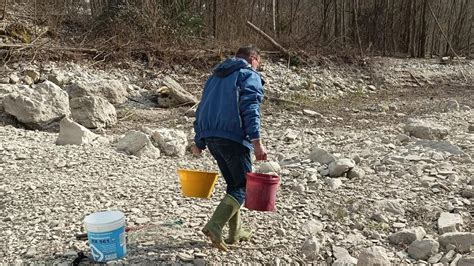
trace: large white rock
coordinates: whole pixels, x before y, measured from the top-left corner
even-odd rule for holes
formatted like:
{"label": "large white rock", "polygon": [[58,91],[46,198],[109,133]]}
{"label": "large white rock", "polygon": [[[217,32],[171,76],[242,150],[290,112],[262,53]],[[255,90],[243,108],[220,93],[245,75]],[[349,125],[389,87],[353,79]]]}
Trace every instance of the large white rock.
{"label": "large white rock", "polygon": [[180,130],[168,129],[159,129],[154,131],[153,130],[152,139],[154,142],[160,149],[164,153],[169,156],[185,156],[186,148],[188,144],[186,133]]}
{"label": "large white rock", "polygon": [[432,239],[424,239],[422,240],[416,240],[411,243],[408,249],[408,254],[413,258],[417,260],[426,260],[438,252],[439,247],[439,243],[436,241]]}
{"label": "large white rock", "polygon": [[337,159],[329,164],[328,168],[329,170],[329,175],[332,177],[340,177],[342,176],[350,170],[355,167],[356,164],[355,164],[354,160],[350,159]]}
{"label": "large white rock", "polygon": [[160,150],[155,147],[152,143],[150,139],[147,135],[143,133],[138,131],[133,130],[126,133],[124,137],[119,140],[116,145],[117,150],[122,151],[128,154],[138,156],[136,157],[160,158]]}
{"label": "large white rock", "polygon": [[448,128],[435,123],[431,121],[419,120],[414,119],[410,119],[405,126],[404,129],[409,135],[422,139],[427,139],[431,140],[438,139],[445,139],[449,132]]}
{"label": "large white rock", "polygon": [[359,266],[387,266],[391,265],[390,261],[386,253],[386,249],[380,246],[374,246],[365,249],[360,253],[357,264]]}
{"label": "large white rock", "polygon": [[110,103],[115,104],[120,104],[126,102],[128,94],[126,85],[120,81],[116,80],[101,80],[103,81],[89,82],[89,83],[81,81],[74,82],[65,88],[68,93],[70,98],[82,97],[87,96],[98,96],[107,99]]}
{"label": "large white rock", "polygon": [[188,92],[177,82],[169,76],[165,76],[162,81],[163,86],[158,89],[156,97],[158,107],[167,108],[178,106],[190,105],[191,106],[195,105],[198,102],[194,95]]}
{"label": "large white rock", "polygon": [[332,266],[347,266],[356,265],[357,263],[357,259],[351,256],[348,251],[344,248],[334,246],[332,247],[333,251],[333,255],[336,259],[332,264]]}
{"label": "large white rock", "polygon": [[89,144],[98,139],[100,137],[83,126],[75,122],[68,118],[63,118],[60,123],[60,130],[59,135],[56,141],[56,145],[76,145]]}
{"label": "large white rock", "polygon": [[438,230],[439,234],[443,234],[446,233],[459,231],[462,224],[463,223],[461,215],[459,214],[444,212],[442,212],[438,220]]}
{"label": "large white rock", "polygon": [[103,128],[111,126],[117,123],[117,116],[116,111],[114,106],[105,99],[101,97],[95,96],[86,96],[84,97],[80,97],[74,98],[70,100],[70,105],[72,116],[75,121],[88,128]]}
{"label": "large white rock", "polygon": [[308,221],[304,224],[303,223],[302,230],[303,232],[309,235],[315,235],[319,233],[323,230],[324,226],[321,222],[313,219]]}
{"label": "large white rock", "polygon": [[421,240],[426,234],[426,232],[423,227],[415,227],[417,228],[408,229],[404,229],[395,233],[391,234],[388,238],[391,243],[401,245],[408,245],[412,243],[413,241],[417,240]]}
{"label": "large white rock", "polygon": [[309,155],[309,159],[313,161],[313,162],[317,162],[321,164],[328,164],[334,161],[335,159],[332,155],[325,150],[320,148],[314,148]]}
{"label": "large white rock", "polygon": [[450,244],[455,246],[457,251],[462,253],[465,252],[469,252],[474,245],[474,233],[472,232],[453,232],[449,233],[446,233],[440,236],[438,240],[441,245],[441,246],[445,247]]}
{"label": "large white rock", "polygon": [[4,97],[3,104],[5,112],[17,118],[21,122],[30,127],[42,129],[48,127],[52,122],[56,122],[65,117],[70,115],[69,100],[66,92],[52,82],[46,81],[32,88],[25,86],[21,87]]}
{"label": "large white rock", "polygon": [[315,236],[309,236],[311,237],[307,237],[304,243],[302,248],[302,252],[306,259],[311,260],[315,260],[318,258],[320,249],[320,244],[318,240]]}

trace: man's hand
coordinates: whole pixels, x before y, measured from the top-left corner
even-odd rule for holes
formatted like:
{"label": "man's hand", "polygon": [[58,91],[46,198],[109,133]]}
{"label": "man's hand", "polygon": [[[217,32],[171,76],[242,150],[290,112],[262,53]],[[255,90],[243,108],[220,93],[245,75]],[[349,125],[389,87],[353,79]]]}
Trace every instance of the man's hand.
{"label": "man's hand", "polygon": [[192,154],[196,156],[197,156],[201,155],[202,151],[201,149],[200,149],[195,145],[194,144],[191,148]]}
{"label": "man's hand", "polygon": [[251,141],[254,148],[254,152],[257,161],[262,160],[267,160],[267,154],[266,150],[260,140],[261,139],[256,139]]}

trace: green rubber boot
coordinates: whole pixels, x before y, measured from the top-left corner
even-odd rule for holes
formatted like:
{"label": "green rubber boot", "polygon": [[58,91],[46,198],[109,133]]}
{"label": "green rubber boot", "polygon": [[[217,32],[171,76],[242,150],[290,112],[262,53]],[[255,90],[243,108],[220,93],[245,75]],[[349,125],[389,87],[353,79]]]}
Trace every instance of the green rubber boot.
{"label": "green rubber boot", "polygon": [[229,221],[229,238],[224,241],[228,244],[233,244],[242,241],[249,241],[252,235],[252,231],[246,230],[242,228],[242,224],[240,212],[240,207],[239,209]]}
{"label": "green rubber boot", "polygon": [[222,239],[222,230],[223,228],[235,214],[240,208],[240,204],[230,195],[226,195],[217,207],[213,214],[211,218],[202,230],[205,235],[208,236],[211,241],[215,247],[222,251],[227,251],[228,249],[226,245]]}

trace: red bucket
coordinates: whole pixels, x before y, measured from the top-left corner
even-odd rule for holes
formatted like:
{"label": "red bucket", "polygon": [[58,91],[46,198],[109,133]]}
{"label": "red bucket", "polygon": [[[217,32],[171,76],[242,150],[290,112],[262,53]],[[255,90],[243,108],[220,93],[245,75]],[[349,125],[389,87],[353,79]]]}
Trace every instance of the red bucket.
{"label": "red bucket", "polygon": [[247,173],[246,178],[246,192],[245,207],[251,210],[262,211],[274,211],[275,209],[276,196],[279,183],[280,179],[279,176],[273,175],[254,173]]}

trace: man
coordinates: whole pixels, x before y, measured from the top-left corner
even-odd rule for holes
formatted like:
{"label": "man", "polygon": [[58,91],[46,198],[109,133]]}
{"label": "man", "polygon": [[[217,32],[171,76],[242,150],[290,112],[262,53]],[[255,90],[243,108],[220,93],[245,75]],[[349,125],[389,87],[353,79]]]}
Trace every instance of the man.
{"label": "man", "polygon": [[260,107],[263,97],[263,88],[264,82],[256,71],[261,61],[259,50],[254,45],[240,47],[235,56],[226,60],[216,67],[206,83],[201,100],[196,112],[196,120],[194,124],[195,136],[195,145],[193,149],[193,154],[200,154],[207,146],[211,154],[216,160],[222,175],[226,181],[227,187],[225,196],[214,212],[211,218],[202,231],[212,241],[213,245],[223,251],[227,251],[228,249],[222,238],[222,229],[229,222],[229,237],[226,241],[228,245],[241,241],[248,241],[252,233],[242,228],[240,209],[245,199],[245,193],[246,173],[252,172],[251,150],[253,150],[257,160],[267,160],[267,154],[260,138]]}

